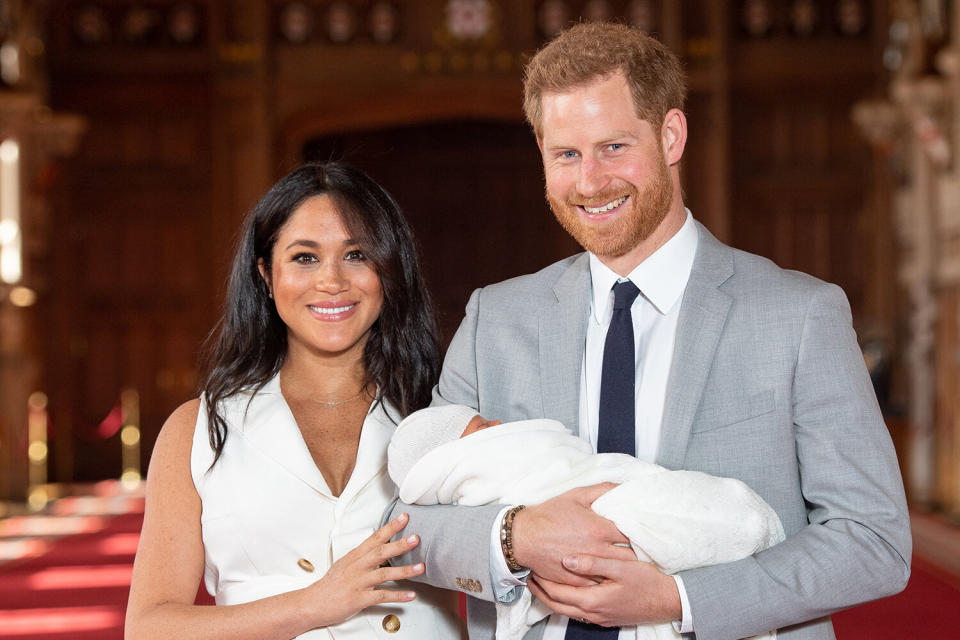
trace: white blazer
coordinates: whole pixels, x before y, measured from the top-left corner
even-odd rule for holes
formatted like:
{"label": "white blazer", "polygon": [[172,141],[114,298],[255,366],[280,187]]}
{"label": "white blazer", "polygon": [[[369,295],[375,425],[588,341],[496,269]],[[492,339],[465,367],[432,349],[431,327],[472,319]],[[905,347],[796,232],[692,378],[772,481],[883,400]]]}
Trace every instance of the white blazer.
{"label": "white blazer", "polygon": [[[374,533],[388,504],[394,499],[395,487],[386,472],[386,449],[395,426],[381,405],[371,411],[363,423],[355,468],[340,497],[333,496],[310,454],[292,414],[280,391],[279,378],[275,377],[257,394],[241,393],[226,400],[221,410],[229,429],[222,455],[215,465],[207,433],[206,405],[202,400],[191,453],[191,474],[202,503],[201,525],[205,556],[205,586],[219,605],[240,604],[305,587],[321,578],[333,563]],[[389,588],[415,589],[416,601],[368,608],[337,626],[314,630],[299,637],[313,639],[358,640],[375,638],[441,640],[461,637],[461,624],[457,617],[455,594],[423,585],[384,585]]]}

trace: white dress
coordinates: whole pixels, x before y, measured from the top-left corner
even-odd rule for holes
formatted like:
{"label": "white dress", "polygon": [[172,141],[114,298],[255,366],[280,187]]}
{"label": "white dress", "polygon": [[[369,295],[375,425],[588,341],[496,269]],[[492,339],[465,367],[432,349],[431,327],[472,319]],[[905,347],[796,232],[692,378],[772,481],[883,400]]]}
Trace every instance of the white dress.
{"label": "white dress", "polygon": [[[205,586],[218,605],[240,604],[301,588],[321,578],[331,565],[374,532],[396,490],[386,471],[386,449],[395,427],[380,405],[364,419],[354,471],[339,498],[333,496],[310,454],[282,393],[276,376],[256,395],[238,394],[223,402],[222,412],[229,430],[221,457],[211,469],[214,454],[208,442],[206,405],[202,400],[191,452],[191,474],[202,503],[201,525],[205,556]],[[462,637],[454,593],[418,584],[389,584],[385,587],[416,590],[416,601],[368,608],[337,626],[314,630],[298,637],[314,639],[371,639],[375,638],[439,640]]]}

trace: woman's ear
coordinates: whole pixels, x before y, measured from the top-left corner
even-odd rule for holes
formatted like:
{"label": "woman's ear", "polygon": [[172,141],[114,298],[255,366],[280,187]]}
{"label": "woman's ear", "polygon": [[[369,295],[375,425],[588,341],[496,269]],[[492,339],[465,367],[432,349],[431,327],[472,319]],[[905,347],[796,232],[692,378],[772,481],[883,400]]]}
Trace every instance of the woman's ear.
{"label": "woman's ear", "polygon": [[268,277],[265,262],[261,257],[257,263],[259,272],[268,290],[268,296],[272,299],[273,297],[271,285],[270,281]]}

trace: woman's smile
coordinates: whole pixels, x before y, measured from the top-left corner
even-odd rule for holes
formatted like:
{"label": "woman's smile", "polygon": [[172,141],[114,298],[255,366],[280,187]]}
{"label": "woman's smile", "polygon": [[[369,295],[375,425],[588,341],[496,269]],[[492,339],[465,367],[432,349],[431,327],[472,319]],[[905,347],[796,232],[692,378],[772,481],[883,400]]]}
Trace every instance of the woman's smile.
{"label": "woman's smile", "polygon": [[308,305],[308,309],[316,315],[321,321],[340,321],[351,317],[357,308],[357,302],[343,303],[320,303]]}

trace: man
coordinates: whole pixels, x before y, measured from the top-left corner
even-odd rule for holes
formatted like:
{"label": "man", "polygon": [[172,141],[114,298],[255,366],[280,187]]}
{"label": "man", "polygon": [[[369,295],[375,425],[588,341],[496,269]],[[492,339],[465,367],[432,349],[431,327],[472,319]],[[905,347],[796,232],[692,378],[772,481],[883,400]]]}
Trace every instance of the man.
{"label": "man", "polygon": [[542,153],[548,201],[559,222],[588,250],[540,271],[475,291],[447,355],[435,396],[436,403],[460,403],[505,421],[542,417],[558,419],[600,450],[626,452],[673,469],[696,470],[743,480],[778,512],[787,540],[744,560],[667,575],[636,559],[613,524],[593,514],[588,507],[609,485],[577,489],[527,509],[402,506],[423,542],[404,563],[425,560],[427,583],[467,591],[471,638],[493,638],[494,615],[489,600],[511,601],[525,587],[557,613],[526,636],[551,640],[610,637],[603,629],[666,621],[702,640],[745,637],[775,629],[786,640],[834,638],[829,613],[903,590],[908,577],[911,544],[906,506],[896,459],[856,343],[846,299],[839,288],[721,244],[692,218],[683,203],[678,169],[687,137],[684,78],[677,59],[657,41],[623,25],[581,24],[563,33],[531,59],[525,78],[525,110]]}

